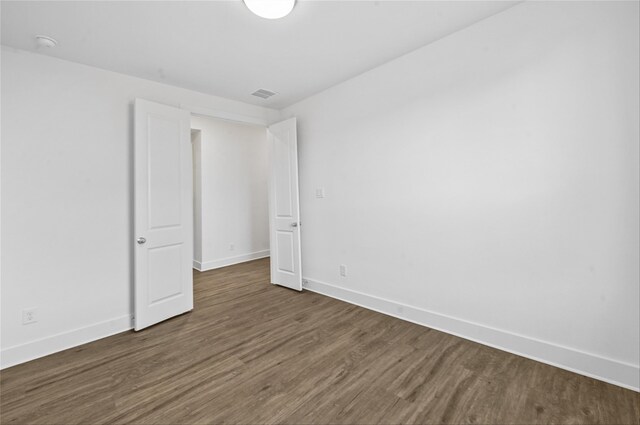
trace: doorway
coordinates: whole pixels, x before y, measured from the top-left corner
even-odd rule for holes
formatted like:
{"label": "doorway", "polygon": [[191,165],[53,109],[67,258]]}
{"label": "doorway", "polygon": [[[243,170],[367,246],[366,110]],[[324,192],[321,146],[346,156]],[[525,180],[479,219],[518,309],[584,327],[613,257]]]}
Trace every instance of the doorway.
{"label": "doorway", "polygon": [[270,256],[268,191],[269,175],[269,157],[266,126],[237,122],[199,115],[191,115],[191,133],[193,150],[194,228],[194,268],[199,271],[205,271],[266,257]]}
{"label": "doorway", "polygon": [[193,266],[200,270],[208,270],[260,258],[271,257],[271,282],[300,291],[302,287],[300,239],[300,215],[298,197],[297,139],[296,118],[291,118],[266,127],[266,123],[217,117],[195,115],[195,111],[136,98],[134,106],[134,227],[136,248],[134,252],[134,329],[139,330],[193,309]]}

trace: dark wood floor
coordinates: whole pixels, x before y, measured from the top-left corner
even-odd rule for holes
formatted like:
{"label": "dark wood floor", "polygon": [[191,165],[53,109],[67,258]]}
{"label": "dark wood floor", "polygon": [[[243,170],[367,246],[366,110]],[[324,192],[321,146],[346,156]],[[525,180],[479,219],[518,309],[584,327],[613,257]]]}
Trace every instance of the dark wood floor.
{"label": "dark wood floor", "polygon": [[268,261],[264,259],[195,275],[195,311],[137,333],[128,332],[1,371],[1,423],[60,424],[125,423],[155,424],[220,423],[254,424],[271,423],[306,424],[486,423],[515,424],[559,423],[574,424],[638,424],[640,420],[640,394],[309,292],[299,293],[268,284]]}

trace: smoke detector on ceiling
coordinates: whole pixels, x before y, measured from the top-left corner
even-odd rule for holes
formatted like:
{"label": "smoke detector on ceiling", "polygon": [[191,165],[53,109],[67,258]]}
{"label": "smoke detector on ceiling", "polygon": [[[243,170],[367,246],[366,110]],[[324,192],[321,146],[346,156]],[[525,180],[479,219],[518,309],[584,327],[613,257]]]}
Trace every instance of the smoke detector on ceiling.
{"label": "smoke detector on ceiling", "polygon": [[253,96],[259,97],[265,99],[267,99],[272,96],[276,94],[277,93],[264,89],[260,89],[252,93]]}
{"label": "smoke detector on ceiling", "polygon": [[39,47],[43,47],[50,48],[54,47],[57,45],[57,41],[54,39],[50,37],[42,35],[37,35],[36,38],[36,42]]}

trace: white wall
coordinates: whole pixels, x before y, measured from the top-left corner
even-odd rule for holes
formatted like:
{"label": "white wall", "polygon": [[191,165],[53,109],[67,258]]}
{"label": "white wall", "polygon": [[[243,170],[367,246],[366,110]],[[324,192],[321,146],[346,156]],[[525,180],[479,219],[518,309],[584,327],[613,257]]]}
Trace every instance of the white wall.
{"label": "white wall", "polygon": [[195,266],[202,271],[253,259],[269,256],[268,183],[268,145],[266,139],[266,131],[265,126],[247,125],[211,118],[192,116],[192,128],[200,130],[200,152],[201,174],[200,188],[201,228],[201,260],[196,259]]}
{"label": "white wall", "polygon": [[[137,97],[172,105],[184,104],[270,121],[278,112],[35,54],[2,47],[2,230],[1,343],[3,367],[129,328],[132,309],[132,101]],[[38,307],[38,323],[22,325],[21,310]]]}
{"label": "white wall", "polygon": [[[639,387],[640,327],[638,189],[639,128],[638,2],[534,2],[524,3],[283,110],[283,117],[298,116],[301,194],[303,271],[308,288],[633,388]],[[326,199],[314,198],[317,187],[325,187]],[[348,277],[339,277],[339,264],[348,266]]]}

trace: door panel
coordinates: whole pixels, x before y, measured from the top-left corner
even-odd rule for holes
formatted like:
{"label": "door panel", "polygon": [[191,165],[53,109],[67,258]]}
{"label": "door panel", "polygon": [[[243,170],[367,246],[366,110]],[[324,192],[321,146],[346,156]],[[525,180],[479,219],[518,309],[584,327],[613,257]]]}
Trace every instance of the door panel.
{"label": "door panel", "polygon": [[269,126],[268,136],[270,147],[270,206],[271,276],[272,283],[298,290],[302,290],[301,256],[300,247],[300,220],[298,190],[298,174],[296,118],[291,119]]}
{"label": "door panel", "polygon": [[188,112],[180,109],[139,99],[135,100],[135,242],[135,329],[138,330],[193,309],[192,254],[193,247],[192,184],[192,151],[190,139],[190,116]]}
{"label": "door panel", "polygon": [[152,305],[156,303],[176,296],[180,296],[182,292],[181,289],[182,261],[183,256],[181,243],[176,245],[163,246],[156,248],[152,248],[148,250],[148,260],[149,282],[153,282],[153,285],[149,285],[148,304]]}
{"label": "door panel", "polygon": [[274,169],[275,173],[276,197],[276,213],[278,218],[293,218],[292,195],[291,162],[290,146],[289,133],[285,131],[276,136],[276,140],[274,143],[274,161],[277,165]]}
{"label": "door panel", "polygon": [[295,243],[294,240],[294,236],[292,231],[279,231],[277,233],[277,253],[278,261],[276,262],[279,272],[294,273],[295,271],[294,262],[294,252],[293,247]]}
{"label": "door panel", "polygon": [[163,115],[149,114],[148,118],[149,140],[148,150],[149,182],[153,182],[149,186],[149,228],[154,229],[165,227],[181,225],[181,189],[182,169],[180,137],[180,122],[167,119]]}

